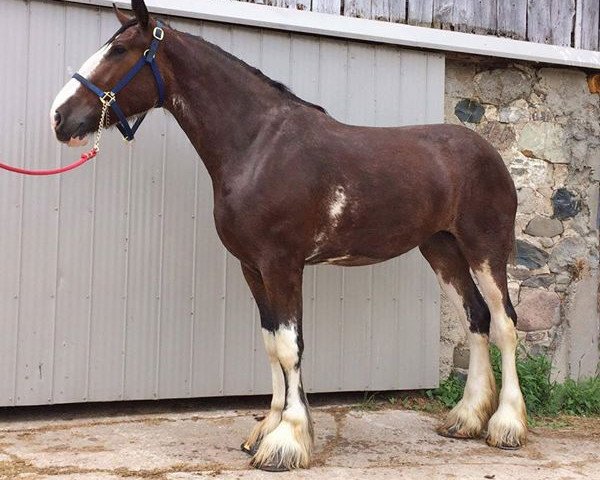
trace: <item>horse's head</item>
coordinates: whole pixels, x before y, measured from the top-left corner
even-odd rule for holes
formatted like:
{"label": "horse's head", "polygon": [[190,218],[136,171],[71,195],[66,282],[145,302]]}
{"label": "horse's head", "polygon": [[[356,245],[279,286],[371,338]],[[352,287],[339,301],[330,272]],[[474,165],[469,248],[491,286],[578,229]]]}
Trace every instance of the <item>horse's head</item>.
{"label": "horse's head", "polygon": [[[152,41],[155,21],[150,18],[144,0],[132,0],[132,6],[135,16],[130,18],[115,7],[115,12],[122,26],[104,45],[101,49],[89,58],[77,73],[103,91],[110,91],[145,53]],[[73,77],[59,93],[54,101],[50,111],[51,124],[59,141],[67,143],[71,146],[86,144],[85,137],[98,129],[102,108],[99,97]],[[118,103],[126,117],[138,115],[156,106],[158,96],[157,87],[150,68],[143,68],[118,94]],[[107,125],[116,123],[117,117],[111,114]]]}

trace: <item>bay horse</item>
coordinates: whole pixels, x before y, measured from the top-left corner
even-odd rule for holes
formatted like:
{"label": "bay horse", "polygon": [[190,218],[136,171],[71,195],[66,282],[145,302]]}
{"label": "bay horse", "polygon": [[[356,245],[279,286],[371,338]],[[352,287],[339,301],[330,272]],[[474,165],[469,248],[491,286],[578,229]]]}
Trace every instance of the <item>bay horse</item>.
{"label": "bay horse", "polygon": [[[464,396],[438,429],[441,434],[457,438],[477,438],[485,432],[488,445],[503,448],[519,448],[527,439],[526,411],[515,367],[516,315],[508,295],[506,266],[514,246],[514,225],[517,202],[514,184],[498,152],[480,136],[463,126],[437,125],[375,128],[341,124],[320,108],[293,95],[288,89],[208,41],[170,28],[150,16],[143,0],[132,0],[133,18],[114,8],[122,26],[59,92],[49,114],[58,141],[75,144],[97,129],[104,105],[123,113],[106,123],[127,131],[122,122],[162,105],[175,117],[205,164],[214,188],[214,216],[217,232],[225,247],[240,261],[243,274],[258,305],[264,342],[272,372],[272,400],[269,413],[253,430],[242,446],[257,468],[275,471],[309,467],[313,442],[313,427],[301,377],[302,337],[302,278],[304,265],[325,264],[347,266],[368,265],[387,260],[418,247],[435,272],[442,289],[456,307],[467,332],[471,355]],[[499,346],[502,358],[502,386],[498,401],[489,355],[489,339]],[[134,76],[127,72],[144,57],[151,68],[139,67]]]}

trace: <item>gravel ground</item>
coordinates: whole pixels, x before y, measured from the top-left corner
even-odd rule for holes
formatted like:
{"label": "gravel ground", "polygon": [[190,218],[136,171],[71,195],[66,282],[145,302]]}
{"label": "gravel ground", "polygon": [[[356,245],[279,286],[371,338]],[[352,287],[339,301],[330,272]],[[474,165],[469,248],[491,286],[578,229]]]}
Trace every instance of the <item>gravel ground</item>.
{"label": "gravel ground", "polygon": [[532,428],[528,445],[518,451],[504,451],[488,447],[483,440],[457,440],[440,437],[434,431],[439,419],[436,414],[393,408],[375,409],[357,409],[329,397],[314,409],[316,433],[316,451],[312,469],[280,474],[271,474],[250,469],[247,458],[238,447],[267,404],[265,399],[241,399],[221,410],[215,402],[172,402],[0,409],[0,479],[104,480],[123,479],[141,479],[182,480],[211,478],[224,479],[402,479],[566,479],[600,479],[600,419],[564,419],[552,426]]}

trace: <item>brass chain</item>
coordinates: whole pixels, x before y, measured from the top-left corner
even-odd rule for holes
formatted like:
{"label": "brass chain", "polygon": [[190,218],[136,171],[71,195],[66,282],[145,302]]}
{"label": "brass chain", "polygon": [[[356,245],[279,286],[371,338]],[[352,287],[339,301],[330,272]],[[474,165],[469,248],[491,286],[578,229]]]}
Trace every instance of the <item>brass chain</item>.
{"label": "brass chain", "polygon": [[101,139],[103,130],[109,121],[109,114],[108,110],[111,104],[107,102],[103,102],[103,105],[99,123],[98,129],[95,135],[93,150],[97,152],[100,150],[99,144]]}

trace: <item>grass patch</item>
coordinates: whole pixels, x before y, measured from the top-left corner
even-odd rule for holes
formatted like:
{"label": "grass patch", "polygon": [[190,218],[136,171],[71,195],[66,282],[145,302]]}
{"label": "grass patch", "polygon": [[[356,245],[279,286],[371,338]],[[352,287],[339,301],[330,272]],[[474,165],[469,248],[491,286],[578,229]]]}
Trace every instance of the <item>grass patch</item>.
{"label": "grass patch", "polygon": [[438,400],[448,408],[452,408],[459,402],[462,397],[465,385],[465,382],[463,378],[458,376],[456,373],[452,373],[447,379],[443,381],[437,389],[426,391],[426,395],[431,399]]}
{"label": "grass patch", "polygon": [[378,398],[378,393],[373,393],[365,392],[362,400],[354,406],[355,409],[365,411],[374,411],[380,409],[380,402]]}
{"label": "grass patch", "polygon": [[[593,416],[600,415],[600,376],[579,381],[569,380],[562,384],[552,382],[550,377],[552,368],[550,360],[546,356],[525,354],[517,357],[516,365],[521,387],[527,408],[529,417],[541,416],[551,417],[563,414],[581,416]],[[455,406],[462,397],[465,381],[453,372],[437,389],[426,391],[427,397],[441,401],[448,408]],[[493,345],[491,351],[491,362],[498,389],[501,385],[501,356],[499,350]]]}
{"label": "grass patch", "polygon": [[551,408],[552,413],[564,413],[569,415],[586,416],[600,415],[600,377],[595,377],[580,381],[568,380],[563,384],[556,384],[553,392]]}

